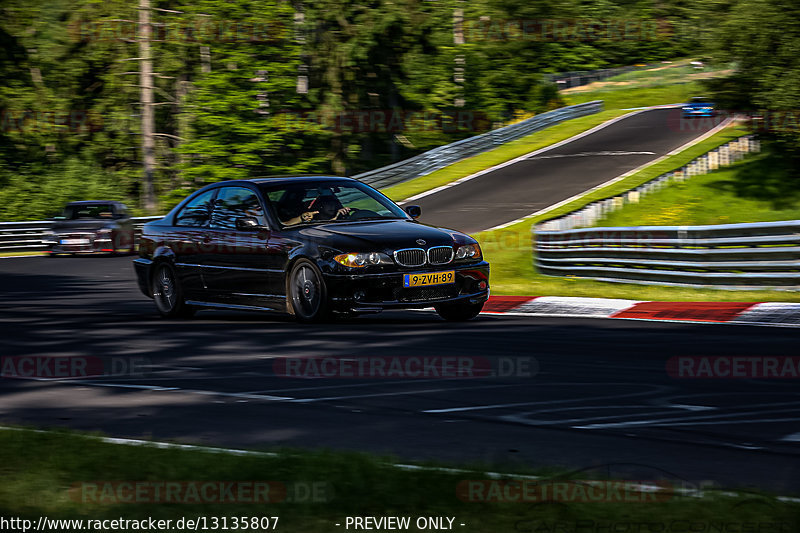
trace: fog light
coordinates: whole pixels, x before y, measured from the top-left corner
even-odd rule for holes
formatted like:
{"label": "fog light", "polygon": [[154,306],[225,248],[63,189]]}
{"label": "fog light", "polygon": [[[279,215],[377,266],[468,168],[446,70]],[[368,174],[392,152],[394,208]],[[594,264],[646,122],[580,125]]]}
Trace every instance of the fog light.
{"label": "fog light", "polygon": [[488,285],[486,281],[480,281],[478,285],[479,290],[484,290],[486,289]]}

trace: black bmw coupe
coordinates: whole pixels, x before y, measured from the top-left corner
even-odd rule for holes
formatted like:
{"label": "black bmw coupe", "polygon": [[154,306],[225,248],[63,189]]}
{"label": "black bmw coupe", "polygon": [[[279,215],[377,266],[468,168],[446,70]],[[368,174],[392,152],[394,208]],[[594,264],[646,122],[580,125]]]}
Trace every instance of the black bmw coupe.
{"label": "black bmw coupe", "polygon": [[462,321],[477,316],[489,295],[489,264],[483,259],[480,247],[474,239],[458,231],[432,227],[415,220],[420,214],[419,206],[407,206],[405,211],[376,190],[352,178],[306,176],[262,178],[221,182],[209,185],[186,198],[162,219],[145,224],[135,265],[140,291],[153,299],[160,314],[166,317],[186,316],[203,307],[248,310],[268,310],[288,313],[305,322],[321,320],[333,313],[356,315],[390,309],[434,307],[445,320]]}

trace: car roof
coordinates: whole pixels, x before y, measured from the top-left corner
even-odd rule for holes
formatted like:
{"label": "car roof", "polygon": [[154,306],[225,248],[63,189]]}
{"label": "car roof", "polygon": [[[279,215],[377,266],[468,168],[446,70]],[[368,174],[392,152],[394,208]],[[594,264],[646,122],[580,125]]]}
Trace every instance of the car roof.
{"label": "car roof", "polygon": [[70,202],[66,205],[70,206],[75,205],[105,205],[110,204],[119,205],[123,205],[121,202],[112,200],[87,200],[83,201],[76,201]]}
{"label": "car roof", "polygon": [[348,177],[324,175],[309,175],[294,175],[270,176],[258,177],[245,180],[236,180],[239,181],[245,181],[258,184],[275,184],[277,185],[289,183],[302,183],[322,180],[329,181],[353,182],[358,180]]}

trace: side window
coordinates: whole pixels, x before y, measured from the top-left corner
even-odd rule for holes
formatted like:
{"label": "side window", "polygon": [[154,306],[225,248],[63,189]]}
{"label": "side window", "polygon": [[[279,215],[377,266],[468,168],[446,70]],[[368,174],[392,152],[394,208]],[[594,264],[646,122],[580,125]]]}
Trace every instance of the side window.
{"label": "side window", "polygon": [[214,207],[211,218],[211,227],[217,229],[227,229],[231,230],[236,229],[236,219],[242,217],[255,217],[260,225],[266,225],[266,220],[263,208],[256,194],[251,189],[240,187],[225,187],[220,190],[214,203]]}
{"label": "side window", "polygon": [[210,190],[194,198],[180,210],[176,216],[175,221],[175,226],[203,226],[207,224],[209,220],[211,211],[211,202],[216,190]]}

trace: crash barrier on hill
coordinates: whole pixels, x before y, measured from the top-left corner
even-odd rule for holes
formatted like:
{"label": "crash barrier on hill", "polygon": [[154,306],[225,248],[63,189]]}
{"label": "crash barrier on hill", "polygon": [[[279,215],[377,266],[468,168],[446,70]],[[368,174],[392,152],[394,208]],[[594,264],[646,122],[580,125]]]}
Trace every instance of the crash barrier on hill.
{"label": "crash barrier on hill", "polygon": [[426,175],[461,160],[495,148],[503,144],[564,121],[596,113],[602,110],[603,101],[594,101],[566,107],[543,113],[516,123],[446,145],[438,147],[418,155],[390,165],[352,176],[376,188],[391,186],[414,178]]}
{"label": "crash barrier on hill", "polygon": [[752,136],[745,136],[730,142],[694,160],[682,168],[662,175],[622,194],[596,201],[580,209],[559,217],[536,224],[533,229],[535,267],[542,274],[558,276],[576,276],[608,281],[735,288],[752,287],[767,287],[800,288],[800,221],[790,221],[694,226],[589,227],[607,214],[629,203],[639,202],[641,196],[660,189],[672,181],[682,181],[729,164],[742,158],[745,153],[760,151],[759,142]]}
{"label": "crash barrier on hill", "polygon": [[[47,248],[43,243],[43,236],[50,231],[52,223],[49,221],[27,221],[23,222],[4,222],[0,223],[0,252],[19,252],[42,251]],[[141,231],[141,227],[149,221],[161,219],[161,215],[151,217],[136,217],[132,218],[134,225],[135,237],[137,241]]]}

